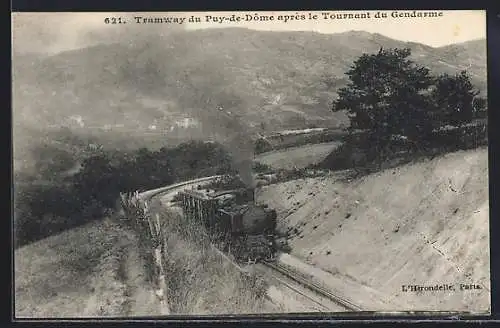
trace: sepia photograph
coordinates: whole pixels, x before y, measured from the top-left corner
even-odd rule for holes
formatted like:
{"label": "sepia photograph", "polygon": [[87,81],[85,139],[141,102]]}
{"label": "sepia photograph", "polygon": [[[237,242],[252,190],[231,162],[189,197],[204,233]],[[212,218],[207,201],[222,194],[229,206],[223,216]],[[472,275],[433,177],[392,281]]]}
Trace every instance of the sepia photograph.
{"label": "sepia photograph", "polygon": [[481,315],[491,313],[488,153],[486,14],[484,10],[414,10],[324,11],[196,12],[92,12],[12,13],[13,267],[12,295],[15,319],[171,318],[177,316],[271,315],[314,314],[319,316],[372,314]]}

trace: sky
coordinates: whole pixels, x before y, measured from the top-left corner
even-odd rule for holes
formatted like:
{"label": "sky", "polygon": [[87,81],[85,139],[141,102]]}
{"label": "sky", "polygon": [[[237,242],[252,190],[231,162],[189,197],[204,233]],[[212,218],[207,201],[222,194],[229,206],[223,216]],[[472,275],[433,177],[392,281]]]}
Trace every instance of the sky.
{"label": "sky", "polygon": [[[387,14],[387,18],[375,18],[376,11],[322,11],[286,12],[257,12],[259,16],[273,17],[273,21],[244,21],[248,17],[255,17],[256,12],[216,12],[208,13],[201,12],[179,13],[158,12],[148,13],[13,13],[12,26],[13,50],[19,53],[34,52],[53,53],[80,48],[100,43],[125,42],[153,34],[164,35],[181,29],[190,30],[209,28],[238,27],[271,31],[311,31],[328,34],[357,30],[380,34],[398,40],[416,42],[436,47],[478,39],[486,38],[486,12],[481,10],[465,10],[463,11],[442,11],[442,17],[392,17],[393,11],[380,11]],[[168,23],[137,23],[135,16],[146,18],[185,18],[180,25],[180,21]],[[325,14],[342,14],[345,13],[369,13],[369,18],[350,19],[324,18]],[[105,24],[105,17],[120,17],[126,24]],[[280,17],[298,15],[304,15],[305,19],[283,21]],[[233,14],[242,18],[238,23],[228,20]],[[190,23],[188,20],[191,16],[200,18],[201,22]],[[226,21],[217,20],[213,17],[226,17]],[[396,11],[402,14],[413,11]],[[213,16],[207,23],[207,15]]]}

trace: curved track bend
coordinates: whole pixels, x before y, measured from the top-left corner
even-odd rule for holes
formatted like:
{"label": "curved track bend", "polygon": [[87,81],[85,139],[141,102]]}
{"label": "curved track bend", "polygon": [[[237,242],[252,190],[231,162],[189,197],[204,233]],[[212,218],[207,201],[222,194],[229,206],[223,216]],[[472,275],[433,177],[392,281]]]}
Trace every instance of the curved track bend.
{"label": "curved track bend", "polygon": [[[264,262],[256,265],[261,267],[259,271],[262,271],[262,267],[266,268],[268,272],[271,271],[272,279],[282,286],[296,293],[313,305],[320,312],[357,311],[363,311],[360,307],[335,294],[323,287],[294,272],[285,266],[276,263],[268,262]],[[146,191],[139,193],[139,197],[144,201],[149,202],[154,197],[170,193],[172,199],[177,192],[182,190],[201,183],[206,183],[223,176],[213,176],[190,180],[160,188]],[[238,264],[233,263],[244,272],[248,272],[242,268]],[[228,260],[233,261],[226,257]]]}

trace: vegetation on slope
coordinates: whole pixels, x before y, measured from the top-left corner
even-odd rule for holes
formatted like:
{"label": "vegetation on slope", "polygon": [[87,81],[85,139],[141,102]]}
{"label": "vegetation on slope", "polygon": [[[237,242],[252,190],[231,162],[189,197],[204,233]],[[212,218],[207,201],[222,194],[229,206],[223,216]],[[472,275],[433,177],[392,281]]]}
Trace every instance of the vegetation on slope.
{"label": "vegetation on slope", "polygon": [[454,75],[442,74],[434,76],[428,68],[417,64],[409,58],[411,54],[411,49],[380,49],[378,53],[361,55],[346,73],[350,83],[338,90],[338,96],[333,103],[332,111],[347,111],[350,120],[349,133],[343,138],[344,144],[331,154],[326,161],[327,166],[337,169],[345,169],[354,166],[373,165],[377,168],[400,157],[423,156],[463,149],[473,148],[486,144],[487,136],[486,125],[479,120],[486,115],[486,103],[472,83],[470,75],[464,70]]}
{"label": "vegetation on slope", "polygon": [[15,313],[17,317],[65,317],[106,315],[125,316],[124,310],[127,288],[126,283],[120,269],[124,257],[129,251],[138,246],[130,234],[126,234],[123,229],[107,219],[96,224],[86,225],[31,244],[17,250],[15,255]]}
{"label": "vegetation on slope", "polygon": [[158,204],[153,204],[152,208],[159,209],[160,217],[165,238],[164,260],[166,264],[167,295],[171,308],[172,313],[201,315],[206,314],[246,314],[271,312],[269,305],[265,300],[266,286],[265,282],[253,275],[244,274],[217,252],[213,248],[206,232],[202,226],[191,220],[186,220],[181,214],[174,211],[166,211]]}
{"label": "vegetation on slope", "polygon": [[220,144],[191,141],[174,148],[162,148],[156,151],[151,151],[145,148],[130,152],[97,150],[81,160],[81,168],[75,173],[69,176],[50,175],[44,179],[45,183],[37,183],[36,179],[25,181],[19,179],[15,181],[14,210],[15,217],[16,247],[33,241],[108,215],[115,207],[119,192],[152,189],[180,181],[199,177],[232,172],[232,160]]}

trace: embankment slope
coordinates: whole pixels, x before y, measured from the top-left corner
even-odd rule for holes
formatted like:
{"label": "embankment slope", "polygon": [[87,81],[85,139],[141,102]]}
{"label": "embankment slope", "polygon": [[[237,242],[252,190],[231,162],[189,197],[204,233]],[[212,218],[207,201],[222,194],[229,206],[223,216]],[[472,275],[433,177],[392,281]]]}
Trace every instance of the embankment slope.
{"label": "embankment slope", "polygon": [[[396,308],[392,306],[378,310],[394,311],[407,310],[427,310],[486,312],[490,310],[488,171],[488,157],[486,148],[452,153],[434,159],[402,166],[367,176],[358,180],[342,182],[333,174],[327,177],[297,180],[265,187],[258,195],[271,206],[279,210],[280,224],[295,229],[295,236],[289,241],[292,248],[291,254],[346,281],[354,282],[378,290],[392,304],[402,304]],[[421,285],[453,284],[456,291],[402,292],[402,285]],[[480,285],[480,290],[460,290],[460,283]]]}
{"label": "embankment slope", "polygon": [[15,315],[19,318],[47,318],[121,316],[160,314],[159,305],[147,280],[144,262],[138,251],[137,239],[131,232],[109,219],[88,224],[39,241],[15,250]]}

